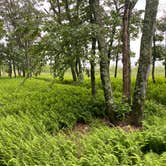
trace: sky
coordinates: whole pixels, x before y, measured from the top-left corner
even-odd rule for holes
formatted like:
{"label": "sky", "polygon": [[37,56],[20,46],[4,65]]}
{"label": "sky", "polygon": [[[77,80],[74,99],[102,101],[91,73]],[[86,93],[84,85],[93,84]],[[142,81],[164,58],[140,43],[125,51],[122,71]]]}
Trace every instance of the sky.
{"label": "sky", "polygon": [[[132,65],[136,65],[134,64],[138,61],[139,57],[140,48],[141,34],[140,34],[138,39],[134,41],[131,41],[131,50],[136,53],[136,54],[135,58],[132,58],[131,63]],[[163,16],[164,12],[164,9],[166,13],[166,0],[159,0],[158,14],[157,17],[159,18]],[[145,9],[145,4],[146,0],[138,0],[138,1],[135,7],[137,9]],[[157,65],[162,65],[162,62],[158,62]]]}

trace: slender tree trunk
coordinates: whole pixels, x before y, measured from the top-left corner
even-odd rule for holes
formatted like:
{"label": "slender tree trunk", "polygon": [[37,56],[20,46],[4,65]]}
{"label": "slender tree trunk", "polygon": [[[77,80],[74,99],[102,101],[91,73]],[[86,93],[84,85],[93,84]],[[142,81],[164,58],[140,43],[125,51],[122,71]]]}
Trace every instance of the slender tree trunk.
{"label": "slender tree trunk", "polygon": [[11,79],[12,75],[12,66],[11,59],[8,64],[8,75]]}
{"label": "slender tree trunk", "polygon": [[139,63],[138,71],[137,76],[136,83],[134,91],[133,104],[131,115],[131,124],[137,126],[142,126],[143,113],[144,109],[144,105],[146,94],[147,84],[150,68],[151,60],[152,44],[152,40],[154,32],[155,23],[156,19],[157,9],[159,1],[160,0],[146,0],[145,18],[144,19],[143,32],[141,40],[140,56]]}
{"label": "slender tree trunk", "polygon": [[26,75],[25,68],[23,66],[22,71],[22,76],[25,77]]}
{"label": "slender tree trunk", "polygon": [[76,60],[75,66],[75,70],[77,77],[79,77],[79,73],[78,64],[78,57]]}
{"label": "slender tree trunk", "polygon": [[155,80],[155,61],[156,61],[155,57],[153,57],[152,62],[152,79],[153,83],[157,82]]}
{"label": "slender tree trunk", "polygon": [[123,67],[123,94],[124,100],[130,104],[131,100],[131,73],[130,56],[130,31],[129,33],[130,19],[131,14],[130,5],[130,0],[125,0],[125,6],[123,20],[123,39],[122,37],[123,43],[122,57]]}
{"label": "slender tree trunk", "polygon": [[72,63],[70,67],[71,67],[71,70],[73,81],[77,81],[76,70],[75,72],[74,65]]}
{"label": "slender tree trunk", "polygon": [[58,12],[58,23],[61,24],[61,8],[59,0],[57,0]]}
{"label": "slender tree trunk", "polygon": [[[92,48],[91,52],[90,67],[90,71],[91,75],[90,73],[91,79],[91,93],[94,99],[95,97],[96,99],[96,85],[95,70],[95,64],[96,48],[96,38],[94,37],[92,37]],[[94,12],[93,1],[91,0],[89,0],[90,12],[90,22],[92,25],[97,23],[96,22],[96,21],[94,13],[96,12]]]}
{"label": "slender tree trunk", "polygon": [[94,38],[92,38],[92,54],[90,62],[91,67],[90,71],[91,69],[91,92],[93,97],[96,98],[96,86],[95,71],[95,61],[96,47],[96,39]]}
{"label": "slender tree trunk", "polygon": [[119,53],[118,51],[116,57],[115,70],[114,76],[116,79],[117,75],[118,64],[119,58]]}
{"label": "slender tree trunk", "polygon": [[152,80],[154,84],[155,82],[155,68],[156,54],[156,46],[155,35],[154,33],[153,40],[153,52],[152,56],[153,54],[152,61]]}
{"label": "slender tree trunk", "polygon": [[[104,94],[106,105],[106,111],[111,122],[114,123],[115,123],[115,114],[113,97],[111,84],[110,80],[109,65],[109,61],[107,49],[106,43],[104,35],[105,34],[99,33],[98,32],[97,36],[99,48],[100,56],[100,73]],[[100,5],[99,0],[92,0],[93,10],[94,8],[94,13],[96,20],[97,26],[98,24],[100,28],[104,28],[103,17],[103,10]]]}
{"label": "slender tree trunk", "polygon": [[16,78],[17,77],[16,70],[15,61],[13,59],[13,69],[14,77]]}
{"label": "slender tree trunk", "polygon": [[81,60],[82,59],[78,58],[78,62],[79,72],[79,76],[78,77],[79,81],[83,82],[82,81],[84,80],[83,72],[82,63],[81,65]]}
{"label": "slender tree trunk", "polygon": [[21,75],[21,71],[19,66],[17,66],[17,70],[19,78]]}
{"label": "slender tree trunk", "polygon": [[125,0],[125,6],[123,18],[123,33],[122,38],[123,44],[122,53],[123,71],[123,93],[124,101],[125,101],[130,104],[131,104],[131,70],[130,53],[130,19],[132,11],[138,0],[132,0],[134,1],[129,0]]}

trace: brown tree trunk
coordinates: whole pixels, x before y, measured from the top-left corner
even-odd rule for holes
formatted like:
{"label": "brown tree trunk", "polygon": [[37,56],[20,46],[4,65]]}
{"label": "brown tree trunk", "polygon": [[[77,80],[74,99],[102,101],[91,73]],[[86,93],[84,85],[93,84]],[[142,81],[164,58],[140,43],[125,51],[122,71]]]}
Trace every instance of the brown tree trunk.
{"label": "brown tree trunk", "polygon": [[12,66],[11,59],[8,64],[8,75],[11,79],[12,75]]}
{"label": "brown tree trunk", "polygon": [[17,70],[19,78],[21,75],[21,71],[19,66],[17,66]]}
{"label": "brown tree trunk", "polygon": [[130,8],[130,0],[125,0],[125,6],[123,20],[123,35],[122,39],[123,43],[122,55],[123,69],[123,94],[124,100],[130,104],[131,100],[131,73],[130,56],[130,34],[129,30],[130,22],[130,17],[131,13]]}
{"label": "brown tree trunk", "polygon": [[[114,123],[115,123],[115,114],[113,97],[111,84],[110,80],[109,65],[109,61],[107,49],[106,43],[104,35],[105,34],[99,33],[98,32],[97,36],[99,48],[100,56],[100,73],[104,94],[106,105],[106,111],[111,122]],[[97,25],[101,28],[104,28],[103,17],[103,10],[100,5],[99,0],[92,0],[91,2],[93,6],[94,12],[94,13],[96,20]]]}
{"label": "brown tree trunk", "polygon": [[95,71],[95,61],[96,47],[96,39],[94,38],[92,38],[92,54],[90,62],[91,67],[90,71],[91,69],[90,73],[91,71],[91,92],[93,97],[96,98],[96,86]]}
{"label": "brown tree trunk", "polygon": [[138,0],[132,0],[134,1],[129,0],[125,0],[125,5],[123,19],[123,26],[122,39],[123,43],[122,54],[123,72],[123,93],[124,101],[125,101],[130,104],[131,104],[131,70],[130,53],[130,19],[132,11],[134,7]]}
{"label": "brown tree trunk", "polygon": [[[90,67],[91,65],[90,71],[91,75],[90,73],[91,79],[91,93],[94,99],[95,97],[96,99],[96,85],[95,70],[95,64],[96,48],[96,38],[94,37],[92,37],[92,48],[91,52]],[[91,25],[96,24],[96,20],[94,14],[94,10],[93,1],[91,0],[89,0],[90,12],[90,23],[93,24]]]}
{"label": "brown tree trunk", "polygon": [[118,64],[119,58],[119,54],[118,51],[116,57],[115,70],[114,76],[116,79],[117,75]]}
{"label": "brown tree trunk", "polygon": [[76,70],[75,72],[74,65],[72,64],[70,65],[71,69],[71,70],[73,81],[77,81]]}
{"label": "brown tree trunk", "polygon": [[75,70],[77,77],[79,77],[79,73],[78,64],[78,57],[76,60],[75,66]]}
{"label": "brown tree trunk", "polygon": [[155,80],[155,61],[156,61],[155,57],[153,57],[152,62],[152,79],[153,83],[157,82]]}
{"label": "brown tree trunk", "polygon": [[78,78],[80,82],[81,80],[81,83],[84,79],[83,70],[81,62],[81,60],[82,59],[78,58],[78,63],[79,71],[79,75]]}
{"label": "brown tree trunk", "polygon": [[23,66],[22,71],[22,76],[25,77],[26,75],[25,68]]}
{"label": "brown tree trunk", "polygon": [[155,68],[156,54],[156,45],[155,36],[154,34],[153,41],[153,51],[152,64],[152,80],[154,84],[155,82]]}
{"label": "brown tree trunk", "polygon": [[17,77],[16,70],[15,61],[13,59],[13,69],[14,77],[16,78]]}
{"label": "brown tree trunk", "polygon": [[146,94],[147,84],[150,68],[151,60],[152,44],[152,40],[154,32],[155,23],[156,19],[157,9],[159,1],[160,0],[146,0],[145,18],[144,19],[143,32],[141,40],[140,56],[139,63],[138,71],[137,76],[136,83],[134,91],[133,104],[130,120],[131,120],[131,124],[137,126],[142,126],[143,113],[144,109],[144,105]]}
{"label": "brown tree trunk", "polygon": [[59,0],[57,0],[58,12],[58,23],[61,24],[61,8]]}

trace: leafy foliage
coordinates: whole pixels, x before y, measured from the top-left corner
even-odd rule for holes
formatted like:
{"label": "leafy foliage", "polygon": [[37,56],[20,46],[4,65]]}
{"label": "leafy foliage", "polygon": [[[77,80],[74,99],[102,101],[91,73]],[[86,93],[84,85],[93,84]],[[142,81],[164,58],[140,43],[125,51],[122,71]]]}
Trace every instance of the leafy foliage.
{"label": "leafy foliage", "polygon": [[[89,82],[78,85],[66,85],[71,82],[66,80],[60,83],[56,82],[54,86],[51,82],[47,82],[40,80],[34,80],[34,79],[26,81],[25,84],[20,86],[22,79],[14,79],[10,80],[4,78],[0,80],[0,90],[1,94],[0,99],[0,114],[1,118],[0,123],[0,165],[66,165],[141,165],[165,165],[166,149],[166,132],[165,105],[160,104],[160,101],[164,101],[160,95],[160,100],[156,100],[154,85],[150,82],[148,94],[148,99],[146,103],[145,119],[144,124],[145,128],[141,131],[132,131],[132,129],[129,125],[127,131],[125,131],[120,128],[110,128],[94,118],[97,115],[103,118],[104,114],[104,100],[102,96],[102,91],[99,90],[96,101],[92,100],[90,96]],[[77,123],[89,123],[89,130],[84,135],[77,131],[72,131],[71,129],[75,128]],[[120,90],[119,85],[122,79],[117,79],[113,81],[116,96],[122,97],[119,94]],[[160,81],[156,83],[161,88],[165,88],[164,80],[160,79]],[[118,111],[125,112],[123,111],[128,108],[121,107],[119,102]]]}

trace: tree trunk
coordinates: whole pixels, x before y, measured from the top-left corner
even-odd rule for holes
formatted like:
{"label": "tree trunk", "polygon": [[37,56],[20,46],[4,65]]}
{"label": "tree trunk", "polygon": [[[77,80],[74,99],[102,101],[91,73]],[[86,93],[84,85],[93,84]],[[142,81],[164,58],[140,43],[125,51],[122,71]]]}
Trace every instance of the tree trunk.
{"label": "tree trunk", "polygon": [[117,75],[118,64],[119,58],[119,53],[118,51],[116,57],[115,70],[114,76],[116,79]]}
{"label": "tree trunk", "polygon": [[153,40],[153,52],[152,56],[153,54],[152,61],[152,80],[154,84],[155,82],[155,68],[156,54],[156,46],[155,35],[154,33]]}
{"label": "tree trunk", "polygon": [[122,39],[123,43],[122,55],[123,69],[123,94],[124,100],[130,104],[131,100],[131,73],[130,56],[130,31],[129,33],[130,19],[131,14],[130,5],[130,0],[125,0],[125,6],[123,20],[123,35]]}
{"label": "tree trunk", "polygon": [[17,70],[19,78],[21,75],[21,71],[19,66],[17,66]]}
{"label": "tree trunk", "polygon": [[[95,70],[95,64],[96,48],[96,38],[94,37],[92,37],[92,48],[91,52],[90,67],[90,71],[91,75],[90,73],[91,79],[91,93],[94,99],[95,97],[96,99],[96,85]],[[92,25],[97,23],[96,22],[96,21],[94,13],[94,8],[93,3],[95,3],[91,0],[89,0],[90,10],[90,22]]]}
{"label": "tree trunk", "polygon": [[13,59],[13,69],[14,77],[16,78],[17,77],[16,70],[15,61]]}
{"label": "tree trunk", "polygon": [[59,0],[57,0],[58,13],[58,23],[61,24],[61,8]]}
{"label": "tree trunk", "polygon": [[82,81],[84,80],[83,72],[82,63],[81,65],[81,60],[82,59],[78,58],[78,62],[79,72],[79,76],[78,77],[79,81],[83,82]]}
{"label": "tree trunk", "polygon": [[137,76],[136,83],[134,91],[133,104],[131,115],[131,124],[137,126],[142,126],[143,113],[144,109],[144,104],[146,95],[147,83],[148,78],[149,74],[151,61],[152,43],[156,18],[158,4],[159,2],[159,0],[146,0],[145,18],[144,19],[143,32],[141,40],[140,56],[139,63],[138,71]]}
{"label": "tree trunk", "polygon": [[11,79],[12,75],[12,66],[11,59],[8,64],[8,75]]}
{"label": "tree trunk", "polygon": [[22,71],[23,77],[27,76],[26,75],[25,68],[23,66]]}
{"label": "tree trunk", "polygon": [[79,73],[78,64],[78,57],[76,60],[75,66],[75,70],[77,77],[79,77]]}
{"label": "tree trunk", "polygon": [[131,104],[131,70],[130,53],[130,19],[132,11],[138,0],[132,0],[134,1],[129,0],[125,0],[125,5],[123,19],[123,26],[122,39],[123,43],[122,54],[123,72],[123,93],[124,101],[125,101],[130,104]]}
{"label": "tree trunk", "polygon": [[73,81],[77,81],[76,70],[75,72],[74,65],[72,63],[70,67],[71,67],[71,70]]}
{"label": "tree trunk", "polygon": [[92,38],[92,54],[90,62],[91,68],[91,92],[93,97],[96,98],[96,88],[95,73],[95,61],[96,47],[96,39],[94,38]]}
{"label": "tree trunk", "polygon": [[152,79],[153,83],[157,82],[155,80],[155,61],[156,61],[155,57],[153,57],[152,62]]}
{"label": "tree trunk", "polygon": [[[97,34],[98,43],[99,47],[100,57],[100,73],[102,84],[106,105],[106,111],[111,122],[114,123],[115,123],[115,114],[113,97],[111,84],[110,80],[109,65],[109,61],[107,49],[106,43],[104,35],[101,32]],[[99,0],[92,0],[91,2],[93,6],[94,12],[94,13],[96,20],[97,25],[101,28],[104,28],[103,17],[103,10],[99,4]]]}

